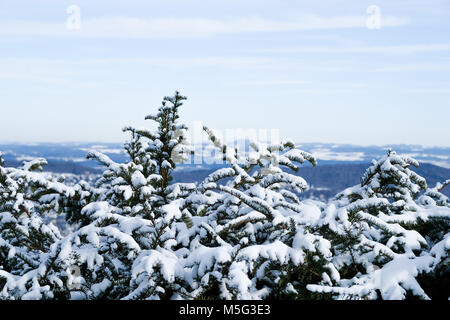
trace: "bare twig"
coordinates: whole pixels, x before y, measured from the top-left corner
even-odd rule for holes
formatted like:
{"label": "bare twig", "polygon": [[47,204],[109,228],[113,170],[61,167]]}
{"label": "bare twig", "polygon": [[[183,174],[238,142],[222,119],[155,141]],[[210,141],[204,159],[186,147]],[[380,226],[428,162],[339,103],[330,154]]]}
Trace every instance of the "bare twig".
{"label": "bare twig", "polygon": [[447,187],[450,183],[450,180],[447,180],[442,187],[437,190],[440,192],[442,192],[443,189]]}

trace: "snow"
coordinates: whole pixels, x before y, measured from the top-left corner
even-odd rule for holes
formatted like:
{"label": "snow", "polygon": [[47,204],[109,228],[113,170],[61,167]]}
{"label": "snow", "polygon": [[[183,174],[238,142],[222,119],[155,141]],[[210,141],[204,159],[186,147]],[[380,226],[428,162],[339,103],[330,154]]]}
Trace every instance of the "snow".
{"label": "snow", "polygon": [[[212,298],[241,299],[265,299],[277,294],[302,298],[312,293],[330,293],[333,299],[404,299],[411,294],[424,300],[431,297],[417,280],[420,273],[431,275],[447,262],[450,249],[450,233],[446,224],[450,215],[448,199],[439,192],[442,184],[430,189],[425,180],[409,169],[419,164],[413,158],[390,151],[366,170],[359,185],[346,189],[327,202],[299,199],[309,185],[303,178],[289,173],[306,161],[316,165],[316,159],[310,154],[292,147],[289,142],[268,147],[262,144],[252,143],[251,153],[237,153],[233,148],[226,148],[227,167],[217,170],[200,183],[172,183],[162,188],[160,168],[173,169],[169,158],[156,162],[151,158],[164,147],[163,141],[173,147],[179,146],[174,132],[170,131],[168,142],[162,134],[140,131],[147,136],[146,142],[136,148],[136,162],[116,163],[100,152],[92,151],[88,156],[102,163],[106,169],[95,185],[80,182],[70,186],[34,170],[45,164],[45,159],[34,159],[18,169],[0,167],[0,248],[4,258],[0,260],[0,299],[48,299],[65,294],[67,299],[93,299],[106,297],[112,299],[193,299],[216,293]],[[45,217],[67,214],[71,229],[63,236]],[[205,128],[216,148],[222,152],[224,147],[217,134]],[[152,120],[173,109],[166,104]],[[211,293],[210,288],[218,288],[218,292]],[[77,287],[70,292],[68,285]]]}
{"label": "snow", "polygon": [[135,171],[137,172],[134,172],[131,178],[131,181],[134,188],[136,188],[136,189],[146,185],[147,183],[147,181],[145,177],[140,171]]}
{"label": "snow", "polygon": [[252,246],[247,247],[241,250],[237,256],[237,260],[242,259],[250,260],[254,261],[261,257],[269,259],[274,261],[278,261],[282,264],[286,264],[290,262],[296,265],[300,264],[303,260],[304,256],[304,252],[301,250],[296,250],[277,240],[272,243],[264,245]]}

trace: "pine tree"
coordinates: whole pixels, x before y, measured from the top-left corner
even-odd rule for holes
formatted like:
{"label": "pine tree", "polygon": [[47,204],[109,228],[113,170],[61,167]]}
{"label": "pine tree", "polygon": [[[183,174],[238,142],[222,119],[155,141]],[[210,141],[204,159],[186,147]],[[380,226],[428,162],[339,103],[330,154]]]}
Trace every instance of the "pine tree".
{"label": "pine tree", "polygon": [[[250,151],[231,148],[218,139],[218,135],[205,126],[204,130],[226,164],[199,183],[173,183],[173,169],[191,156],[186,126],[179,123],[179,110],[186,98],[176,91],[173,97],[165,97],[157,113],[146,117],[157,124],[157,130],[124,128],[131,137],[124,147],[130,159],[118,164],[102,153],[92,151],[86,156],[103,164],[104,172],[94,186],[82,180],[74,185],[41,171],[46,162],[43,158],[27,162],[20,168],[6,168],[0,153],[0,299],[348,299],[450,299],[450,201],[442,192],[449,180],[430,189],[424,178],[413,171],[418,161],[389,150],[386,156],[372,163],[363,176],[360,184],[340,192],[327,203],[311,200],[301,200],[301,194],[309,188],[307,182],[295,173],[306,161],[316,167],[316,160],[311,154],[297,149],[292,141],[271,145],[254,142],[248,144]],[[63,236],[57,227],[48,222],[48,216],[64,215],[70,225],[69,233]]]}
{"label": "pine tree", "polygon": [[[173,222],[182,218],[172,211],[172,206],[177,200],[187,196],[195,186],[191,184],[173,184],[171,174],[177,163],[184,160],[189,156],[186,135],[186,126],[178,124],[179,109],[185,99],[177,91],[173,97],[165,97],[156,115],[145,117],[157,122],[158,128],[156,132],[128,127],[123,130],[131,133],[131,140],[124,145],[130,161],[122,164],[116,163],[105,155],[95,151],[90,151],[87,157],[99,161],[106,169],[97,183],[91,202],[83,208],[75,220],[80,223],[80,228],[68,238],[72,250],[77,253],[82,264],[85,297],[91,299],[168,299],[176,292],[173,270],[176,265],[177,257],[171,250],[176,244]],[[85,255],[88,247],[90,254]],[[168,272],[168,267],[173,273]]]}
{"label": "pine tree", "polygon": [[336,273],[330,261],[331,255],[329,242],[309,229],[308,225],[320,215],[320,211],[315,205],[301,202],[297,195],[307,189],[307,184],[304,179],[287,172],[286,170],[298,170],[298,165],[308,161],[315,165],[316,161],[311,154],[296,149],[293,143],[288,141],[280,144],[268,146],[256,143],[249,143],[253,151],[247,156],[222,144],[212,130],[205,127],[205,130],[216,147],[222,152],[229,167],[218,170],[210,175],[198,186],[197,191],[185,199],[181,208],[186,221],[177,225],[180,230],[178,242],[191,245],[183,261],[185,268],[190,271],[184,278],[190,279],[186,286],[195,289],[185,295],[198,299],[214,299],[313,298],[314,294],[306,290],[306,285],[310,283],[324,283],[331,284]]}
{"label": "pine tree", "polygon": [[[427,188],[425,179],[421,177],[411,170],[410,166],[418,166],[417,161],[407,156],[401,156],[390,150],[386,156],[372,164],[366,171],[361,180],[361,185],[350,188],[339,194],[324,211],[320,220],[323,235],[333,242],[334,262],[343,278],[337,287],[310,285],[309,289],[316,292],[333,293],[339,298],[402,299],[413,297],[428,299],[429,297],[420,285],[416,278],[419,273],[432,271],[445,255],[445,241],[441,236],[438,244],[427,241],[418,231],[423,223],[436,213],[436,208],[425,208],[419,205],[418,200],[421,191]],[[448,216],[449,211],[439,213]]]}
{"label": "pine tree", "polygon": [[145,120],[151,120],[157,123],[158,127],[157,131],[153,132],[148,130],[135,130],[136,133],[148,139],[146,150],[150,158],[156,162],[156,172],[159,177],[154,183],[156,193],[159,197],[156,202],[156,206],[166,205],[172,200],[177,199],[178,193],[170,187],[170,183],[173,179],[171,173],[176,167],[176,163],[188,160],[191,150],[187,143],[187,127],[183,124],[178,124],[179,114],[179,109],[187,98],[181,95],[176,91],[172,97],[165,96],[162,102],[162,106],[158,109],[158,113],[154,115],[148,115]]}
{"label": "pine tree", "polygon": [[448,198],[440,192],[449,185],[450,179],[443,183],[439,183],[433,188],[427,189],[418,201],[421,206],[426,213],[421,215],[411,226],[426,238],[430,252],[436,259],[433,269],[419,273],[417,279],[420,285],[431,299],[436,300],[448,300],[450,297],[450,245],[446,243],[450,240],[450,203]]}
{"label": "pine tree", "polygon": [[57,182],[50,179],[45,175],[36,171],[42,170],[42,166],[47,164],[44,159],[36,159],[26,163],[19,169],[3,167],[3,161],[0,162],[0,298],[5,299],[66,299],[70,297],[69,287],[71,279],[70,268],[74,261],[71,256],[63,256],[61,245],[62,236],[56,226],[44,222],[45,214],[59,212],[59,200],[61,194],[72,194],[73,190]]}

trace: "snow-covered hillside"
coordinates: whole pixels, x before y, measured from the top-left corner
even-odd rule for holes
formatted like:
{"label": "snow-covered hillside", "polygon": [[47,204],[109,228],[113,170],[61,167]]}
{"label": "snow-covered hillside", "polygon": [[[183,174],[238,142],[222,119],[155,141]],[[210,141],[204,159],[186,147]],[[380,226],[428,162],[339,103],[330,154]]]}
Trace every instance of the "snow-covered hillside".
{"label": "snow-covered hillside", "polygon": [[[388,148],[392,148],[398,152],[415,158],[422,163],[428,163],[445,168],[450,168],[450,147],[428,147],[417,145],[362,146],[354,145],[347,145],[327,143],[296,143],[297,147],[314,155],[318,161],[319,165],[330,164],[347,164],[368,163],[374,159],[383,156]],[[13,163],[19,163],[24,160],[30,160],[37,157],[44,157],[50,162],[75,162],[76,164],[90,168],[99,168],[97,163],[91,161],[87,161],[86,154],[91,150],[96,150],[105,154],[115,161],[120,162],[125,162],[128,158],[126,152],[123,148],[123,143],[34,143],[30,144],[22,143],[0,143],[0,150],[3,152],[5,161]],[[185,162],[190,166],[182,166],[185,170],[209,168],[208,163],[212,162],[205,149],[209,150],[210,145],[194,145],[193,149],[203,154],[206,160],[202,163],[194,165],[190,160]]]}

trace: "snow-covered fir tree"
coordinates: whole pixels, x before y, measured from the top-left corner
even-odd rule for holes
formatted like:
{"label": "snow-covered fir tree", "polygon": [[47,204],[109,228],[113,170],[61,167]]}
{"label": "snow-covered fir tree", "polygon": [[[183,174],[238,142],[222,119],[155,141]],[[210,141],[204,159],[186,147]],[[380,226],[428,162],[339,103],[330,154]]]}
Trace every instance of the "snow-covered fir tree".
{"label": "snow-covered fir tree", "polygon": [[7,299],[66,299],[70,297],[69,288],[72,278],[71,265],[76,263],[72,256],[62,253],[61,240],[63,239],[57,227],[50,223],[45,223],[44,219],[45,215],[60,212],[59,204],[61,195],[69,196],[75,193],[74,189],[70,188],[59,182],[50,180],[43,174],[39,172],[46,163],[45,159],[36,159],[25,163],[21,168],[3,168],[3,161],[0,161],[0,298]]}
{"label": "snow-covered fir tree", "polygon": [[320,216],[320,209],[312,203],[299,201],[298,195],[308,188],[306,181],[302,178],[293,174],[305,160],[316,166],[316,161],[312,155],[295,148],[294,144],[288,141],[274,145],[265,145],[254,142],[250,143],[252,149],[248,156],[221,143],[212,130],[204,128],[211,140],[222,154],[229,166],[218,170],[210,175],[198,186],[196,191],[179,204],[186,222],[177,224],[178,243],[184,246],[185,254],[183,264],[188,273],[181,276],[186,281],[184,297],[200,299],[255,299],[314,298],[314,294],[306,289],[306,285],[310,283],[332,284],[338,275],[331,261],[330,242],[311,230],[309,225]]}
{"label": "snow-covered fir tree", "polygon": [[[430,298],[418,281],[417,277],[422,274],[430,274],[442,264],[448,264],[448,257],[450,242],[448,224],[437,237],[423,237],[435,233],[428,230],[425,234],[419,232],[434,219],[448,219],[450,212],[448,207],[438,207],[430,196],[443,200],[443,196],[435,190],[427,190],[426,180],[410,169],[411,166],[418,166],[417,161],[407,156],[401,156],[390,150],[386,156],[372,164],[366,171],[361,180],[361,185],[350,188],[341,193],[327,206],[317,224],[322,226],[322,234],[333,242],[333,263],[337,267],[342,278],[337,286],[310,285],[308,288],[314,292],[333,293],[339,298],[376,299],[402,299],[413,297],[424,299]],[[419,201],[420,192],[426,191],[423,195]],[[427,205],[420,205],[421,201]]]}
{"label": "snow-covered fir tree", "polygon": [[448,180],[443,183],[438,183],[435,187],[427,189],[419,199],[419,203],[425,212],[411,226],[424,236],[427,241],[429,248],[432,248],[432,254],[435,256],[436,260],[432,270],[427,272],[421,272],[418,276],[418,280],[421,286],[431,299],[448,300],[450,296],[450,203],[448,197],[442,194],[443,189],[449,186],[450,180]]}
{"label": "snow-covered fir tree", "polygon": [[157,131],[128,127],[123,130],[131,133],[131,139],[124,147],[130,159],[127,163],[117,164],[107,156],[95,151],[89,153],[87,157],[99,161],[105,168],[102,178],[98,180],[91,202],[82,209],[72,222],[77,221],[81,227],[68,237],[71,248],[75,253],[82,252],[81,256],[89,251],[90,259],[82,258],[85,262],[82,266],[83,281],[81,297],[92,299],[157,299],[171,298],[175,289],[173,288],[174,276],[167,273],[167,263],[171,266],[176,265],[176,257],[171,249],[176,243],[172,226],[174,221],[182,218],[173,214],[171,209],[172,202],[187,196],[194,188],[194,184],[173,184],[171,174],[177,163],[186,160],[190,153],[187,143],[186,126],[178,123],[179,109],[185,99],[177,91],[173,97],[165,97],[157,114],[145,117],[158,123]]}
{"label": "snow-covered fir tree", "polygon": [[[252,141],[249,150],[239,150],[220,141],[218,134],[205,126],[204,130],[226,164],[199,183],[174,183],[172,175],[177,164],[190,158],[191,153],[186,126],[179,122],[179,111],[186,97],[177,93],[164,99],[156,114],[145,117],[157,125],[155,130],[127,127],[123,130],[131,135],[124,147],[129,159],[124,163],[118,163],[94,149],[87,155],[104,166],[103,174],[94,185],[84,181],[73,184],[41,172],[45,159],[29,161],[19,168],[6,168],[0,154],[0,299],[363,299],[450,299],[450,202],[441,192],[450,181],[428,188],[425,179],[413,171],[418,161],[389,150],[386,156],[372,163],[363,176],[360,184],[342,191],[327,203],[313,200],[299,200],[309,185],[297,172],[304,163],[317,164],[314,156],[298,149],[291,140],[269,145]],[[64,235],[48,221],[48,216],[65,215],[69,226]]]}

